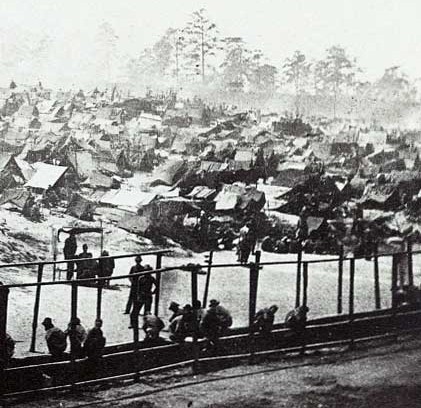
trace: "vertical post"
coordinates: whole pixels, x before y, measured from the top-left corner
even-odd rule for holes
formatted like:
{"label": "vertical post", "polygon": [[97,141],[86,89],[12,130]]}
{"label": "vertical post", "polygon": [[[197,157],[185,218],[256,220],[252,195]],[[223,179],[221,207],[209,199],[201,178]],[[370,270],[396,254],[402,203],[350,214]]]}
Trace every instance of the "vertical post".
{"label": "vertical post", "polygon": [[3,285],[0,281],[0,354],[0,399],[6,391],[6,386],[5,369],[7,366],[7,360],[8,360],[6,347],[7,327],[7,320],[8,302],[9,288],[3,286]]}
{"label": "vertical post", "polygon": [[[133,311],[130,316],[131,323],[133,331],[133,350],[134,354],[135,370],[134,381],[137,382],[139,381],[140,354],[139,351],[139,313],[133,314]],[[133,293],[136,298],[138,294],[138,292],[139,282],[138,284],[139,277],[135,276],[132,281]],[[136,306],[133,304],[133,308]],[[133,300],[134,302],[138,300]],[[133,320],[132,318],[133,315]]]}
{"label": "vertical post", "polygon": [[[391,289],[392,295],[392,308],[391,323],[391,327],[393,331],[396,331],[396,322],[398,302],[397,303],[398,281],[398,270],[399,254],[393,254],[392,257],[392,285]],[[394,336],[395,341],[399,340],[398,339],[398,335]]]}
{"label": "vertical post", "polygon": [[[36,290],[34,307],[32,327],[32,334],[29,352],[35,352],[36,350],[36,333],[38,322],[39,309],[40,301],[41,290],[41,286],[42,285],[37,285]],[[39,264],[38,266],[37,283],[39,284],[42,282],[43,270],[43,264]]]}
{"label": "vertical post", "polygon": [[203,298],[202,307],[206,307],[208,297],[210,282],[211,273],[213,258],[213,251],[210,251],[208,256],[208,260],[204,261],[208,263],[206,279],[204,293]]}
{"label": "vertical post", "polygon": [[397,301],[396,297],[398,285],[398,261],[397,256],[399,255],[393,254],[392,257],[392,280],[391,284],[392,300],[392,309],[396,309],[397,305]]}
{"label": "vertical post", "polygon": [[307,306],[307,299],[308,279],[308,262],[303,262],[303,291],[302,306]]}
{"label": "vertical post", "polygon": [[378,244],[376,244],[374,250],[374,276],[375,304],[375,308],[380,310],[381,306],[380,284],[379,282],[379,273],[378,252]]}
{"label": "vertical post", "polygon": [[101,256],[104,248],[104,239],[103,222],[101,218],[100,223],[101,232],[100,249],[100,254]]}
{"label": "vertical post", "polygon": [[340,247],[339,255],[338,270],[338,282],[337,303],[337,312],[338,314],[342,314],[342,308],[343,288],[343,267],[344,249],[342,244]]}
{"label": "vertical post", "polygon": [[[160,293],[161,283],[161,272],[156,272],[155,277],[156,281],[156,285],[154,301],[154,312],[155,316],[159,316]],[[156,262],[155,269],[157,270],[161,269],[162,265],[162,254],[157,254],[156,257]]]}
{"label": "vertical post", "polygon": [[302,251],[300,247],[298,254],[297,255],[297,262],[296,281],[296,297],[295,306],[296,308],[300,306],[301,286],[301,271],[302,255]]}
{"label": "vertical post", "polygon": [[407,248],[408,268],[408,284],[410,287],[414,285],[413,266],[412,246],[412,242],[410,236],[407,240]]}
{"label": "vertical post", "polygon": [[[71,324],[70,329],[71,333],[70,334],[71,338],[75,335],[76,327],[75,320],[77,317],[78,290],[78,284],[77,280],[73,280],[71,284],[71,315],[70,322]],[[71,384],[73,387],[76,381],[77,383],[76,358],[76,351],[75,351],[71,340],[70,358],[71,370],[72,374],[71,379]]]}
{"label": "vertical post", "polygon": [[100,282],[97,288],[97,295],[96,314],[96,319],[100,319],[101,318],[102,310],[102,298],[103,290],[102,283],[105,281],[101,281],[103,282]]}
{"label": "vertical post", "polygon": [[254,317],[256,313],[257,295],[258,286],[259,270],[260,257],[261,255],[260,251],[256,251],[256,256],[255,263],[251,263],[249,269],[249,345],[250,359],[250,363],[252,363],[254,359],[254,326],[253,328]]}
{"label": "vertical post", "polygon": [[353,349],[354,347],[353,320],[354,320],[354,289],[355,267],[355,259],[351,257],[350,262],[350,268],[349,291],[349,326],[350,344],[350,348]]}
{"label": "vertical post", "polygon": [[198,289],[198,267],[193,267],[191,271],[191,294],[192,302],[194,317],[193,342],[193,362],[192,369],[194,374],[197,374],[199,371],[199,355],[198,332],[198,318],[197,314],[198,310],[197,311]]}

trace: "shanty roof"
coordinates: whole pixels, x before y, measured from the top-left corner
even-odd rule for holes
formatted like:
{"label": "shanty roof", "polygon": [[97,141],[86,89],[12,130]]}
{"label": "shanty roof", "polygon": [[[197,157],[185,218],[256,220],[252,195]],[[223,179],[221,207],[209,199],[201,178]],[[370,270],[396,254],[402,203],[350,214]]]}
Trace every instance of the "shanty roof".
{"label": "shanty roof", "polygon": [[122,189],[120,190],[110,190],[100,199],[100,203],[120,207],[124,207],[136,212],[136,210],[143,206],[148,204],[153,201],[157,194],[153,193],[143,192],[139,190],[132,190]]}
{"label": "shanty roof", "polygon": [[216,191],[215,189],[211,189],[206,186],[195,186],[192,191],[188,194],[187,193],[187,197],[199,199],[206,199],[212,196]]}
{"label": "shanty roof", "polygon": [[56,184],[65,173],[68,169],[68,167],[62,166],[57,166],[45,163],[35,163],[34,166],[36,170],[35,174],[32,177],[24,186],[29,187],[42,189],[46,190],[49,186],[54,187]]}

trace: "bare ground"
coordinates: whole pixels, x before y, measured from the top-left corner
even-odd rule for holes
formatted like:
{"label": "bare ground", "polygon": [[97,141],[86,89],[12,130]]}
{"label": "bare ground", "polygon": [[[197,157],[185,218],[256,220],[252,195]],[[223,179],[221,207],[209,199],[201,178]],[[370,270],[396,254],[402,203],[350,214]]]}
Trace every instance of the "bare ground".
{"label": "bare ground", "polygon": [[59,407],[68,408],[75,407],[182,408],[188,407],[197,408],[251,408],[266,407],[317,408],[397,408],[401,407],[412,408],[421,407],[421,350],[421,340],[414,338],[408,338],[397,343],[360,347],[357,351],[347,352],[343,349],[325,350],[304,357],[280,356],[251,365],[245,364],[192,376],[188,368],[141,378],[140,383],[122,382],[82,389],[75,394],[61,394],[51,395],[33,402],[21,402],[16,406],[33,408],[46,407]]}

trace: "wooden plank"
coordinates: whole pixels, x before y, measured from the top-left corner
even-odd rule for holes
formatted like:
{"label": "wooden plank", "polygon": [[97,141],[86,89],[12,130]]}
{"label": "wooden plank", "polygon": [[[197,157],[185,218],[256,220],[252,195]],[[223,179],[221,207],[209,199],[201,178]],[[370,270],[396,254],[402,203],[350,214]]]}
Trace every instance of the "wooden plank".
{"label": "wooden plank", "polygon": [[198,270],[194,268],[191,272],[191,297],[193,309],[194,316],[193,341],[192,348],[193,346],[193,358],[192,369],[194,374],[199,373],[200,369],[199,365],[200,353],[198,341],[198,334],[199,329],[198,314],[197,304],[198,298]]}
{"label": "wooden plank", "polygon": [[209,291],[210,282],[213,259],[213,257],[214,251],[210,251],[205,262],[208,264],[207,271],[205,286],[202,304],[202,307],[206,308],[206,307]]}
{"label": "wooden plank", "polygon": [[376,310],[381,309],[381,303],[380,286],[379,269],[378,256],[378,245],[375,246],[374,261],[374,282],[375,302],[375,306]]}
{"label": "wooden plank", "polygon": [[[31,352],[35,352],[36,350],[36,333],[38,324],[39,310],[41,291],[41,285],[37,285],[36,290],[34,308],[32,326],[32,331],[30,347],[29,351]],[[38,267],[37,279],[37,283],[41,283],[42,282],[43,272],[43,264],[39,264]]]}
{"label": "wooden plank", "polygon": [[296,308],[300,306],[301,288],[301,271],[302,255],[302,251],[300,247],[298,254],[297,252],[297,261],[296,280],[296,295],[295,306]]}
{"label": "wooden plank", "polygon": [[350,259],[350,267],[349,290],[349,321],[350,343],[350,349],[354,348],[354,332],[353,328],[354,314],[354,291],[355,269],[355,259]]}
{"label": "wooden plank", "polygon": [[[156,282],[156,286],[154,300],[154,312],[155,316],[159,316],[160,295],[161,287],[161,272],[157,271],[155,276]],[[155,269],[157,270],[161,269],[162,265],[162,254],[157,254],[156,257],[156,262]]]}
{"label": "wooden plank", "polygon": [[9,289],[0,284],[0,399],[6,391],[5,387],[6,379],[5,370],[8,364],[8,359],[6,347],[7,327],[8,298],[9,293]]}
{"label": "wooden plank", "polygon": [[339,254],[338,269],[338,278],[337,299],[337,312],[338,314],[342,314],[343,283],[343,266],[344,250],[343,245],[341,245]]}

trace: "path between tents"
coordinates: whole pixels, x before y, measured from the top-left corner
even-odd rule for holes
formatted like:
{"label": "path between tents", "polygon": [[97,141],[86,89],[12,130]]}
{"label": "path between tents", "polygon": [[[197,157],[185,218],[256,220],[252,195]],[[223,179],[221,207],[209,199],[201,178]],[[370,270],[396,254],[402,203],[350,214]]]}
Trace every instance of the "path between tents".
{"label": "path between tents", "polygon": [[59,394],[34,402],[19,403],[21,407],[101,407],[156,408],[213,407],[245,408],[270,407],[315,408],[339,407],[344,408],[378,408],[421,407],[421,339],[412,338],[375,347],[361,346],[358,350],[351,352],[340,349],[317,352],[304,358],[279,356],[253,365],[241,365],[195,376],[190,374],[190,369],[182,369],[142,378],[139,384],[122,383],[80,390],[77,394]]}

